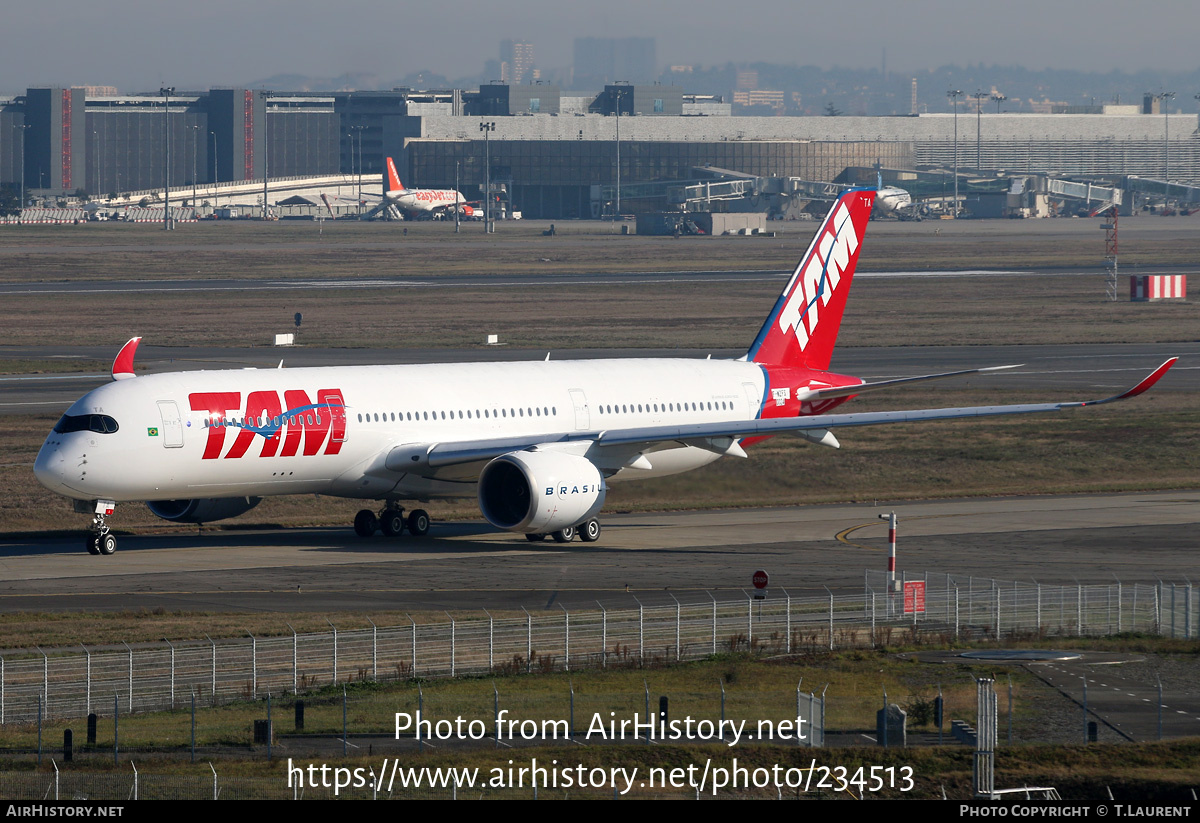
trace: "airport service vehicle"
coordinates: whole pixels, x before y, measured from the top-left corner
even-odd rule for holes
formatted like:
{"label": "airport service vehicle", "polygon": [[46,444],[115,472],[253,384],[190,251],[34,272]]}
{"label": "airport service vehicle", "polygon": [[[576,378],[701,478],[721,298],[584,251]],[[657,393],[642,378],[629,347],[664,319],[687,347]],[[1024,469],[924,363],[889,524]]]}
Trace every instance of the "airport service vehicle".
{"label": "airport service vehicle", "polygon": [[746,354],[736,360],[626,359],[200,371],[134,376],[133,361],[139,338],[127,342],[114,362],[111,381],[74,402],[48,436],[35,461],[35,475],[47,488],[80,502],[76,509],[94,513],[86,548],[93,554],[112,554],[117,544],[107,522],[118,502],[145,501],[157,516],[176,522],[209,522],[245,513],[267,495],[320,494],[379,501],[379,509],[363,508],[353,526],[360,536],[427,533],[430,516],[422,509],[406,513],[400,502],[476,495],[483,516],[491,525],[536,539],[597,541],[608,484],[693,470],[724,456],[747,457],[746,448],[765,437],[786,434],[838,448],[835,430],[844,427],[1054,411],[1132,398],[1150,388],[1175,363],[1172,358],[1123,394],[1095,401],[857,413],[832,413],[854,395],[918,381],[987,371],[982,369],[869,382],[827,370],[876,191],[856,188],[839,196]]}
{"label": "airport service vehicle", "polygon": [[389,156],[386,161],[388,176],[388,185],[384,195],[385,203],[410,216],[440,216],[448,214],[452,216],[456,207],[459,211],[462,217],[473,217],[476,209],[469,204],[460,192],[453,190],[427,189],[409,189],[404,187],[398,175],[393,159]]}

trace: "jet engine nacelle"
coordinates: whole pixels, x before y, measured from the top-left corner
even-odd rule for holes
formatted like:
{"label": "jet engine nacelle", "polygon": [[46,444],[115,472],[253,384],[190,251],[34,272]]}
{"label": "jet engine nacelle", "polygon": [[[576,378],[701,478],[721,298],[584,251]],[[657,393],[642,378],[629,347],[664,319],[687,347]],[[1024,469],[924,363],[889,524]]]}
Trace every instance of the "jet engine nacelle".
{"label": "jet engine nacelle", "polygon": [[250,510],[261,502],[260,497],[240,497],[234,498],[147,501],[147,505],[151,512],[161,518],[172,522],[189,523],[207,523],[238,516]]}
{"label": "jet engine nacelle", "polygon": [[553,451],[519,451],[497,457],[485,466],[478,480],[480,510],[489,523],[501,529],[525,533],[546,533],[577,525],[593,517],[603,505],[607,489],[601,472],[586,458]]}

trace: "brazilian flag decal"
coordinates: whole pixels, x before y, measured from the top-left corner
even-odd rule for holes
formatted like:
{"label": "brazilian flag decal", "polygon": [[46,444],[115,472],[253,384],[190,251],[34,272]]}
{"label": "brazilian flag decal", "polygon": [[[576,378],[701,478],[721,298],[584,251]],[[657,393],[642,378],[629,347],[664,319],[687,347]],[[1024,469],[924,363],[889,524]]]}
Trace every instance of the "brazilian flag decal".
{"label": "brazilian flag decal", "polygon": [[151,437],[156,437],[159,435],[159,431],[157,427],[148,427],[147,431],[147,435]]}

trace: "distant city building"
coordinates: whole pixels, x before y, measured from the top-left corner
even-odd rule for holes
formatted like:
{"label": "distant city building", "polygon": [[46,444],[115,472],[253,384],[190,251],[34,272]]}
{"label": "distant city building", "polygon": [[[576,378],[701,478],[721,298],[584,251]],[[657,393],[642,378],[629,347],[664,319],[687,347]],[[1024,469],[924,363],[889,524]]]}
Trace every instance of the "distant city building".
{"label": "distant city building", "polygon": [[758,88],[758,72],[754,70],[738,70],[736,76],[736,84],[735,88],[738,90],[752,90]]}
{"label": "distant city building", "polygon": [[577,38],[574,42],[574,70],[573,87],[578,88],[595,88],[620,81],[624,81],[636,84],[652,82],[658,77],[655,38],[628,37],[624,38]]}
{"label": "distant city building", "polygon": [[[1057,108],[1061,114],[1070,104],[1065,101],[1052,101],[1046,98],[1040,101],[1036,101],[1031,98],[1028,102],[1032,112],[1036,114],[1050,114],[1055,113]],[[965,106],[968,101],[964,101],[964,111]]]}
{"label": "distant city building", "polygon": [[596,97],[588,110],[594,113],[613,115],[619,110],[622,116],[643,115],[671,115],[678,116],[683,114],[683,93],[680,86],[618,84],[605,85],[604,91]]}
{"label": "distant city building", "polygon": [[609,187],[615,185],[619,125],[622,207],[664,197],[671,182],[695,178],[695,168],[708,165],[743,173],[829,182],[849,167],[901,169],[946,168],[967,158],[986,169],[1025,174],[1164,177],[1169,166],[1171,180],[1200,184],[1200,138],[1193,115],[1140,116],[1137,105],[1091,105],[1062,114],[1000,114],[988,107],[966,122],[950,113],[876,117],[780,117],[779,109],[800,107],[799,92],[757,89],[736,90],[735,106],[759,116],[731,116],[727,98],[683,92],[682,85],[617,83],[566,93],[555,83],[486,84],[477,89],[312,92],[220,89],[172,93],[168,107],[160,94],[87,96],[84,88],[35,88],[0,102],[0,185],[17,187],[23,176],[27,191],[52,199],[76,192],[154,199],[164,183],[165,137],[170,141],[169,179],[172,184],[259,181],[268,171],[272,178],[354,173],[380,182],[387,156],[394,157],[404,183],[429,188],[450,187],[458,176],[472,199],[485,176],[482,119],[489,121],[491,180],[505,187],[511,208],[544,217],[592,216],[609,208]]}
{"label": "distant city building", "polygon": [[533,77],[534,67],[534,46],[530,43],[519,42],[509,39],[501,40],[500,49],[500,82],[511,84],[519,84],[529,82],[537,78]]}
{"label": "distant city building", "polygon": [[485,117],[530,114],[558,114],[560,110],[560,90],[555,85],[537,83],[521,85],[499,84],[481,85],[478,96],[467,106],[467,114]]}
{"label": "distant city building", "polygon": [[746,108],[753,107],[764,107],[769,108],[779,113],[783,112],[785,105],[785,92],[781,90],[751,89],[753,90],[734,90],[733,95],[733,102],[735,106]]}

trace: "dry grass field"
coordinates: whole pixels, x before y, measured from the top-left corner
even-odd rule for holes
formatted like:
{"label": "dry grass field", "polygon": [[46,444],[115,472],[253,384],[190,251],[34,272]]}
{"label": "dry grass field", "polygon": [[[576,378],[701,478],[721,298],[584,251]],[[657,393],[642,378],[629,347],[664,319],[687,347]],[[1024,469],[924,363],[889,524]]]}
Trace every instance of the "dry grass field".
{"label": "dry grass field", "polygon": [[[782,278],[750,283],[681,283],[646,281],[607,285],[546,284],[536,288],[508,287],[349,289],[191,293],[6,295],[6,310],[17,319],[0,331],[0,345],[93,345],[117,347],[135,333],[157,346],[269,346],[275,332],[293,331],[292,314],[303,313],[300,344],[325,347],[464,348],[480,345],[490,332],[509,345],[534,348],[683,348],[744,349],[753,338],[782,287]],[[862,278],[855,282],[838,343],[842,346],[952,345],[998,345],[1192,341],[1200,339],[1200,304],[1108,302],[1102,276],[1045,275],[980,277]]]}
{"label": "dry grass field", "polygon": [[[556,223],[556,237],[542,237],[545,221],[521,221],[499,224],[496,234],[485,236],[480,224],[464,224],[457,237],[450,222],[377,223],[287,221],[269,224],[236,221],[183,224],[170,233],[153,224],[88,224],[77,226],[0,226],[0,283],[94,277],[182,278],[191,276],[273,278],[287,276],[326,278],[401,274],[425,278],[439,275],[518,272],[572,273],[602,271],[775,270],[792,267],[816,228],[817,222],[770,222],[775,237],[703,237],[687,238],[620,236],[612,225],[588,221]],[[1065,267],[1100,271],[1105,242],[1100,220],[1060,219],[1028,221],[972,221],[876,222],[869,226],[860,264],[863,271],[986,269]],[[1191,264],[1200,259],[1200,218],[1133,217],[1121,219],[1121,267]]]}

